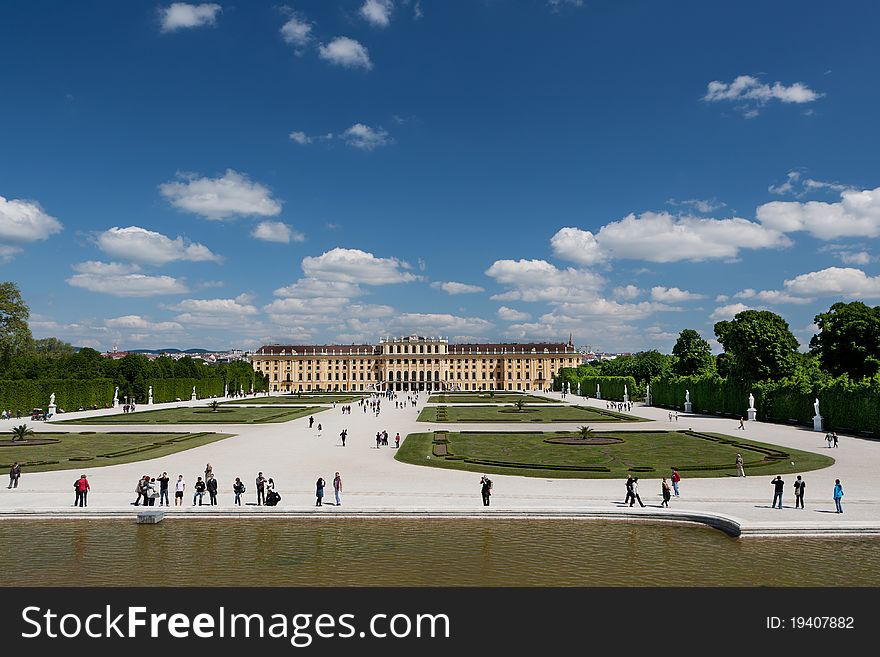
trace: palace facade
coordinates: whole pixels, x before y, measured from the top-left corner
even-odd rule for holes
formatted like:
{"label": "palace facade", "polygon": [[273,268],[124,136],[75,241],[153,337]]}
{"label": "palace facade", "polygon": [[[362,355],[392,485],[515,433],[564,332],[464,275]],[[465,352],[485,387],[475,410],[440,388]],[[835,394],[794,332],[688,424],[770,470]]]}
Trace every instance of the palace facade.
{"label": "palace facade", "polygon": [[412,335],[407,337],[382,339],[375,345],[266,345],[256,351],[251,358],[254,370],[268,376],[270,390],[278,392],[339,391],[371,391],[392,389],[398,391],[422,390],[426,391],[453,390],[541,391],[551,387],[553,376],[563,367],[575,367],[581,363],[581,356],[571,343],[449,344],[446,339]]}

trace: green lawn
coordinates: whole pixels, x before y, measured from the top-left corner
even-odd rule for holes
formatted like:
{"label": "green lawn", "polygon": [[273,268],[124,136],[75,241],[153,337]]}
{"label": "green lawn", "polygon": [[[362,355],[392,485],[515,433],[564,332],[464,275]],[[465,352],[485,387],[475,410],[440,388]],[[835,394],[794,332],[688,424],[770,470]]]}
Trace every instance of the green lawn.
{"label": "green lawn", "polygon": [[543,477],[574,478],[624,478],[629,474],[654,479],[670,475],[672,466],[678,468],[682,478],[736,476],[735,461],[737,452],[742,454],[747,476],[761,475],[770,478],[776,474],[799,473],[829,467],[835,460],[825,456],[722,435],[687,431],[608,431],[591,433],[592,437],[618,439],[614,444],[553,444],[545,441],[556,438],[577,437],[575,432],[450,432],[416,433],[407,436],[394,458],[412,464],[477,472]]}
{"label": "green lawn", "polygon": [[359,394],[341,393],[337,394],[329,393],[303,393],[302,395],[264,396],[258,395],[255,397],[239,398],[221,403],[226,404],[268,405],[281,404],[330,404],[334,401],[341,404],[346,404],[355,402],[369,395],[366,394]]}
{"label": "green lawn", "polygon": [[527,403],[560,403],[559,400],[533,395],[528,395],[509,393],[495,393],[493,396],[488,393],[451,393],[433,395],[428,399],[428,403],[449,404],[466,403],[506,403],[511,404],[520,399]]}
{"label": "green lawn", "polygon": [[222,408],[215,412],[206,407],[184,407],[180,408],[145,411],[58,422],[53,424],[99,425],[108,424],[217,424],[271,423],[284,422],[328,410],[324,407],[272,408],[261,407],[251,408]]}
{"label": "green lawn", "polygon": [[538,423],[559,422],[580,422],[585,423],[604,422],[633,422],[648,421],[640,418],[598,408],[565,405],[547,406],[528,405],[520,412],[514,405],[502,406],[447,406],[425,407],[418,417],[418,421],[427,422],[440,422],[463,423],[468,422],[509,423],[532,422]]}
{"label": "green lawn", "polygon": [[51,444],[30,446],[20,445],[0,447],[0,468],[7,472],[13,462],[18,461],[22,467],[24,478],[28,473],[55,470],[80,470],[87,472],[87,468],[126,463],[161,457],[231,437],[233,434],[203,432],[199,433],[143,432],[87,432],[71,433],[39,432],[32,438],[50,438],[58,441]]}

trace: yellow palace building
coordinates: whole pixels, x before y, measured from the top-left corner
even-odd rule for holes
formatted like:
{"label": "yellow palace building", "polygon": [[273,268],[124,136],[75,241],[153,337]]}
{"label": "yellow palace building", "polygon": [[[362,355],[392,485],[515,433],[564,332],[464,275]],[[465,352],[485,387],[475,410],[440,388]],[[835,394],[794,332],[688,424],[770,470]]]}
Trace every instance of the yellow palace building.
{"label": "yellow palace building", "polygon": [[270,390],[277,392],[316,391],[409,391],[466,390],[542,391],[550,388],[554,374],[564,367],[575,367],[581,363],[581,357],[572,343],[545,343],[451,344],[445,339],[413,335],[406,337],[381,339],[377,345],[265,345],[251,356],[253,369],[268,376]]}

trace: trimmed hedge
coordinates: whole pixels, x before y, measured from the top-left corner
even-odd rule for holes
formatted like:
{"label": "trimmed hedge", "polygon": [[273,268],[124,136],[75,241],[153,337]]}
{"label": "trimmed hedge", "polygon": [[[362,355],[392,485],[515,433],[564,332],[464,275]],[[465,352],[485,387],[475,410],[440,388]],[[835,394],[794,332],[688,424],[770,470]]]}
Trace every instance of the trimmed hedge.
{"label": "trimmed hedge", "polygon": [[35,380],[24,379],[0,381],[0,408],[13,412],[19,411],[25,416],[34,408],[48,409],[50,394],[56,393],[56,406],[67,411],[76,411],[79,407],[90,408],[94,406],[105,408],[112,403],[114,384],[111,379],[94,379],[88,380],[66,379],[55,379]]}
{"label": "trimmed hedge", "polygon": [[[145,396],[149,387],[153,385],[153,403],[173,402],[177,397],[185,401],[191,398],[193,386],[195,386],[196,394],[199,399],[214,397],[222,397],[224,390],[224,380],[220,378],[206,378],[202,379],[184,378],[174,378],[170,379],[150,379],[146,381]],[[141,404],[145,403],[149,400],[145,397],[137,400]]]}

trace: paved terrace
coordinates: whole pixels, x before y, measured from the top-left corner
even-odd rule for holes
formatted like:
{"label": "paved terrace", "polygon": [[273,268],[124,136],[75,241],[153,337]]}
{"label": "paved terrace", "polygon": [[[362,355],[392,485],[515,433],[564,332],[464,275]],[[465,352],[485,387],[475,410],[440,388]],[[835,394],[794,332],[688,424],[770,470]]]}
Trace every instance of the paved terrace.
{"label": "paved terrace", "polygon": [[[880,442],[841,435],[839,449],[827,449],[823,434],[792,426],[748,422],[745,437],[773,444],[832,455],[837,461],[832,467],[803,474],[807,485],[805,510],[794,509],[793,474],[786,476],[785,509],[770,509],[773,492],[770,476],[682,479],[679,498],[672,497],[669,510],[660,508],[660,479],[640,478],[640,490],[647,509],[623,507],[624,481],[539,478],[493,475],[492,507],[482,507],[478,474],[405,464],[395,461],[394,435],[436,430],[535,430],[535,424],[447,424],[415,422],[429,395],[421,392],[417,407],[396,408],[384,398],[379,418],[353,404],[351,416],[329,407],[314,418],[324,426],[322,435],[308,428],[308,417],[277,424],[235,425],[64,425],[28,421],[36,431],[211,431],[237,434],[232,438],[164,457],[134,463],[101,467],[84,464],[91,486],[87,509],[74,509],[72,483],[81,470],[23,474],[17,490],[0,489],[0,518],[69,517],[119,517],[133,520],[140,507],[132,506],[135,484],[142,475],[168,472],[173,482],[181,472],[188,484],[184,507],[169,507],[169,517],[235,517],[248,518],[337,516],[504,517],[585,517],[704,522],[734,535],[751,536],[806,534],[880,534]],[[669,422],[667,409],[635,405],[631,414],[652,420],[652,424],[613,424],[614,429],[688,429],[739,435],[737,419],[681,414],[677,422]],[[192,507],[192,486],[209,461],[220,483],[219,506]],[[257,507],[254,480],[258,471],[274,479],[283,502],[277,507]],[[844,514],[835,514],[832,493],[835,479],[840,478],[845,490]],[[333,506],[332,479],[338,470],[344,482],[343,506]],[[234,506],[231,485],[237,475],[248,486],[241,507]],[[314,507],[314,483],[319,475],[327,481],[324,507]],[[64,413],[64,420],[118,413],[121,409]],[[207,404],[187,401],[138,407],[145,410]],[[605,408],[606,401],[569,397],[565,402]],[[390,447],[376,448],[375,433],[388,430]],[[572,430],[578,423],[541,424],[543,430]],[[347,446],[342,448],[339,433],[348,428]],[[0,431],[20,422],[13,420],[0,423]]]}

